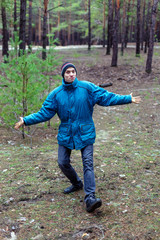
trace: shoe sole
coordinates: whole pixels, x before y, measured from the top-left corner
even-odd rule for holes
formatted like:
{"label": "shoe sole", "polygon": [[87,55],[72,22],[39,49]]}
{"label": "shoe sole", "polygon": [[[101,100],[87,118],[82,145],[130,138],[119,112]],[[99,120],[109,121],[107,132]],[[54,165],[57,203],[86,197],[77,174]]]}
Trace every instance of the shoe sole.
{"label": "shoe sole", "polygon": [[89,213],[94,211],[96,209],[100,207],[101,207],[102,203],[101,199],[100,201],[99,201],[94,204],[89,208],[85,209],[88,211],[86,212],[90,212]]}

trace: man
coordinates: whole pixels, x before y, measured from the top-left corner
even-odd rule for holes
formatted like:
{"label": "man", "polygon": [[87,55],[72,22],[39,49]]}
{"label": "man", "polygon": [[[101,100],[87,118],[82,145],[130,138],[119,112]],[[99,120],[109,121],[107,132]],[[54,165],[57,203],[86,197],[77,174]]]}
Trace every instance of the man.
{"label": "man", "polygon": [[70,157],[72,149],[81,150],[83,164],[84,184],[86,211],[91,212],[102,205],[101,199],[95,197],[95,180],[93,162],[93,146],[96,136],[94,123],[92,117],[94,104],[97,104],[103,106],[108,106],[121,104],[138,103],[141,101],[140,97],[133,97],[132,94],[128,95],[118,95],[107,91],[87,81],[79,81],[77,78],[77,70],[74,64],[67,62],[62,65],[61,74],[63,78],[62,85],[53,90],[49,95],[38,112],[25,117],[24,118],[20,117],[20,121],[15,126],[16,130],[24,124],[29,125],[36,124],[42,122],[47,121],[53,117],[57,113],[61,121],[58,132],[58,137],[57,137],[59,146],[58,151],[58,164],[61,170],[70,181],[72,185],[65,189],[63,193],[68,194],[83,188],[83,183],[70,163]]}

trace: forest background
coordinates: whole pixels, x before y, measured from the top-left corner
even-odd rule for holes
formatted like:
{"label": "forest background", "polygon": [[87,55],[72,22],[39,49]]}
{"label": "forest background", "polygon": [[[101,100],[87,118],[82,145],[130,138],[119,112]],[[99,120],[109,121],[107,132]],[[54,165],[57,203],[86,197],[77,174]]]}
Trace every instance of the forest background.
{"label": "forest background", "polygon": [[[136,239],[159,239],[159,176],[160,144],[159,140],[160,112],[160,90],[159,85],[160,51],[159,47],[160,35],[160,8],[158,0],[137,0],[79,1],[19,0],[0,0],[1,14],[0,23],[0,39],[2,46],[0,62],[0,152],[1,156],[0,163],[0,239],[97,239],[131,240]],[[55,163],[57,158],[57,149],[56,138],[59,122],[57,117],[46,123],[24,129],[20,132],[14,130],[14,123],[22,116],[38,111],[47,95],[51,90],[61,84],[60,67],[65,60],[74,61],[78,70],[78,78],[87,80],[103,87],[110,86],[109,90],[122,94],[132,90],[143,98],[142,105],[102,109],[96,107],[94,116],[97,132],[97,136],[95,156],[95,170],[98,194],[102,198],[103,206],[100,210],[90,215],[85,212],[82,192],[67,197],[64,205],[63,189],[68,184]],[[79,152],[73,152],[72,163],[82,176],[80,157]]]}

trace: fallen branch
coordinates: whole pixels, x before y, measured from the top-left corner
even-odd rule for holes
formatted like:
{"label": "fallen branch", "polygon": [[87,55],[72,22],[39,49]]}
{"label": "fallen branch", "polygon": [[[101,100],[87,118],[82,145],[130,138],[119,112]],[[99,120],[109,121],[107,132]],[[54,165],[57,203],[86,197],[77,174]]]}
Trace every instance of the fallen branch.
{"label": "fallen branch", "polygon": [[112,83],[107,83],[103,84],[99,84],[99,86],[105,88],[105,87],[109,87],[113,85]]}

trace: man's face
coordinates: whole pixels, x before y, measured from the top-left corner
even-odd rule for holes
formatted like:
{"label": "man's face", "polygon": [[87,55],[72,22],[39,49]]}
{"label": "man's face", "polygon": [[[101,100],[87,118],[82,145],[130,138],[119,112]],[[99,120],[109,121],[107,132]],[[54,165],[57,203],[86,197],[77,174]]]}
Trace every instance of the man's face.
{"label": "man's face", "polygon": [[73,67],[69,67],[65,72],[64,74],[64,78],[66,82],[71,83],[75,80],[76,76],[76,72],[74,68]]}

